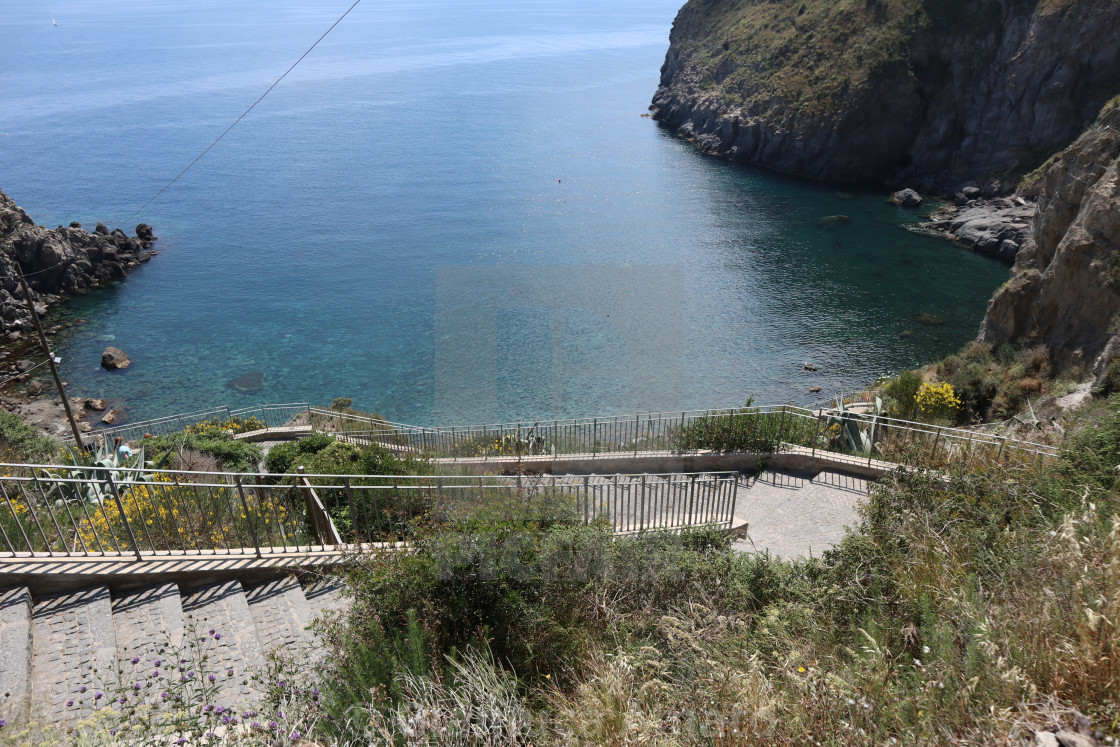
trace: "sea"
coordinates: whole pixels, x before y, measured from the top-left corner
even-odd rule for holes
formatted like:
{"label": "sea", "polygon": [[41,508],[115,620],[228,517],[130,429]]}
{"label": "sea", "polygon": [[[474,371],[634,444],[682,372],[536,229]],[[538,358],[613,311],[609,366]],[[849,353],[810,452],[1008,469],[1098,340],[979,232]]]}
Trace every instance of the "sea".
{"label": "sea", "polygon": [[[459,425],[777,403],[809,404],[947,355],[974,338],[993,290],[1009,277],[1007,265],[920,232],[921,214],[887,204],[887,191],[814,183],[708,157],[648,116],[679,0],[362,0],[274,87],[269,89],[351,6],[353,0],[5,0],[0,6],[0,186],[41,225],[154,226],[158,255],[118,285],[75,297],[53,314],[74,324],[51,340],[72,394],[107,398],[131,421],[215,408],[351,399],[354,407],[405,423]],[[100,368],[101,352],[109,344],[124,349],[133,364],[120,372]],[[261,386],[238,390],[231,381],[258,373]]]}

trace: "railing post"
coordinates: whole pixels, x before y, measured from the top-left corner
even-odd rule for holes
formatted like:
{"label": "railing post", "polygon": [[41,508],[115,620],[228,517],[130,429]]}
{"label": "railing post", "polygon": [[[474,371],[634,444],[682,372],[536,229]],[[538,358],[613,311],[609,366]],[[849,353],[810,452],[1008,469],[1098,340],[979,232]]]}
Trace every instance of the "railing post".
{"label": "railing post", "polygon": [[1001,437],[1001,441],[1000,448],[997,453],[996,463],[998,464],[1002,455],[1002,452],[1006,444],[1007,438],[1005,437]]}
{"label": "railing post", "polygon": [[126,514],[116,485],[112,478],[111,472],[107,471],[106,478],[125,527],[131,546],[136,556],[137,561],[143,560],[137,544],[136,539]]}
{"label": "railing post", "polygon": [[640,425],[640,415],[636,415],[635,418],[634,445],[634,455],[636,458],[638,451],[638,433]]}
{"label": "railing post", "polygon": [[739,477],[737,473],[732,482],[732,496],[728,519],[729,528],[733,527],[737,505],[737,496],[739,481]]}
{"label": "railing post", "polygon": [[638,528],[640,532],[645,530],[646,503],[647,495],[647,477],[644,473],[642,476],[639,524]]}
{"label": "railing post", "polygon": [[935,461],[936,452],[940,437],[941,436],[942,428],[939,426],[937,432],[931,453],[929,461],[929,465],[932,469]]}
{"label": "railing post", "polygon": [[255,554],[258,558],[262,557],[258,535],[248,505],[242,481],[240,475],[235,475],[235,481],[240,499],[246,518],[254,545]]}
{"label": "railing post", "polygon": [[[584,505],[585,525],[589,525],[590,521],[589,479],[589,476],[584,476]],[[577,496],[578,494],[578,483],[577,485]]]}
{"label": "railing post", "polygon": [[694,520],[695,484],[696,486],[696,474],[690,476],[688,507],[688,526],[693,526]]}
{"label": "railing post", "polygon": [[781,449],[782,437],[784,430],[784,422],[786,414],[786,405],[783,405],[776,445],[775,446],[774,453],[779,453]]}
{"label": "railing post", "polygon": [[816,423],[812,445],[812,457],[815,458],[815,454],[818,442],[821,422],[821,411],[818,411],[816,419]]}

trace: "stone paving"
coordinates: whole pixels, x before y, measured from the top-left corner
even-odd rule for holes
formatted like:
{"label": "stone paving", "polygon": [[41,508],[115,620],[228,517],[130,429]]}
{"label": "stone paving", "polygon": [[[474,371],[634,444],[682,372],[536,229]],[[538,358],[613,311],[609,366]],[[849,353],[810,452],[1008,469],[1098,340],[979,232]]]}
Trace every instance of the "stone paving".
{"label": "stone paving", "polygon": [[116,684],[116,644],[109,589],[101,586],[76,592],[51,596],[39,602],[34,608],[32,624],[32,716],[56,723],[73,723],[88,716],[107,703],[107,696],[96,697]]}
{"label": "stone paving", "polygon": [[867,497],[869,480],[832,471],[806,472],[766,470],[755,478],[744,477],[739,489],[736,510],[736,524],[748,522],[748,538],[735,542],[735,549],[744,552],[765,552],[786,558],[818,556],[845,536],[845,527],[854,527],[860,522],[856,509],[859,503]]}
{"label": "stone paving", "polygon": [[246,598],[238,581],[228,581],[195,589],[183,595],[182,607],[184,615],[185,635],[191,637],[187,645],[198,645],[200,653],[207,657],[207,677],[212,676],[224,706],[259,700],[261,693],[261,686],[251,679],[252,672],[264,669],[266,663],[264,654]]}
{"label": "stone paving", "polygon": [[31,645],[30,629],[31,621],[31,596],[26,588],[18,587],[0,591],[0,713],[11,713],[15,704],[26,704],[30,687]]}

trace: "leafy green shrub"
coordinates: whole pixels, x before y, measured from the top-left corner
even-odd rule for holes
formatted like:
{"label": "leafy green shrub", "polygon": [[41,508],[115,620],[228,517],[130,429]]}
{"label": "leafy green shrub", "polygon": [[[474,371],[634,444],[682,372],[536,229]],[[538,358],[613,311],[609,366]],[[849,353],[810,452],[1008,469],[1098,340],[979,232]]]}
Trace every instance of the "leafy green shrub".
{"label": "leafy green shrub", "polygon": [[2,461],[10,463],[25,463],[40,464],[49,463],[59,451],[61,444],[52,438],[25,423],[15,414],[0,410],[0,453],[2,453]]}
{"label": "leafy green shrub", "polygon": [[375,444],[365,446],[335,441],[320,449],[304,452],[302,464],[291,464],[288,471],[293,471],[296,466],[303,466],[307,474],[336,475],[411,475],[424,474],[430,470],[426,463],[412,457],[398,457],[386,448]]}
{"label": "leafy green shrub", "polygon": [[776,412],[763,413],[752,406],[752,399],[748,399],[744,408],[723,413],[698,417],[673,432],[670,437],[672,448],[680,450],[710,449],[720,451],[746,451],[771,452],[776,448],[779,438],[784,442],[803,444],[811,442],[815,424],[808,420]]}
{"label": "leafy green shrub", "polygon": [[915,400],[918,391],[922,383],[922,379],[918,371],[904,371],[885,385],[884,392],[888,401],[888,407],[890,416],[906,420],[915,420],[917,413],[917,404]]}
{"label": "leafy green shrub", "polygon": [[144,440],[145,449],[151,454],[170,452],[174,455],[185,449],[190,449],[213,457],[218,460],[222,469],[242,473],[255,472],[262,458],[262,450],[258,445],[234,439],[227,430],[216,427],[192,432],[183,431],[169,435],[152,437]]}
{"label": "leafy green shrub", "polygon": [[294,441],[290,441],[275,445],[269,450],[265,462],[267,471],[274,474],[283,474],[291,471],[296,462],[303,458],[316,454],[335,442],[334,438],[326,434],[320,433],[315,433],[311,435]]}

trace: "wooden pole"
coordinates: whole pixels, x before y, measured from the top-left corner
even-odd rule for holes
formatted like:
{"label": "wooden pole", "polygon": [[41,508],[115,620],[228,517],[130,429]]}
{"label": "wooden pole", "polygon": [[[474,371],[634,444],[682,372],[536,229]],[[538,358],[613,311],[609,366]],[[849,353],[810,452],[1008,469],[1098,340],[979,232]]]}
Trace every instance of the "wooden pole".
{"label": "wooden pole", "polygon": [[68,398],[63,390],[62,383],[56,365],[54,356],[50,349],[25,278],[20,267],[19,263],[13,263],[38,335],[43,349],[46,354],[51,372],[61,399],[78,449],[84,450],[85,448],[72,412]]}

